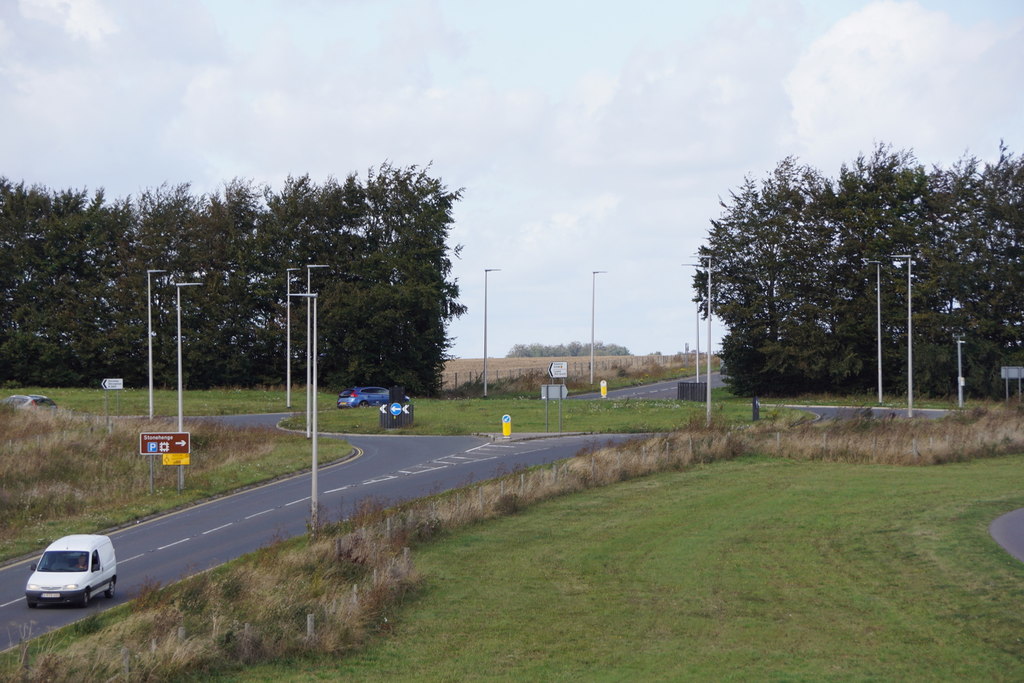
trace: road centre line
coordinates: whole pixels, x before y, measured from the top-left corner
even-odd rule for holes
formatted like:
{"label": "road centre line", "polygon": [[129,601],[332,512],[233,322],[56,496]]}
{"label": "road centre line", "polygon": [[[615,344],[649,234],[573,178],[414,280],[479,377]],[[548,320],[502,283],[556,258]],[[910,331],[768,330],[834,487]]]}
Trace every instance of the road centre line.
{"label": "road centre line", "polygon": [[373,479],[367,480],[362,482],[362,485],[369,485],[382,482],[391,480],[397,478],[397,475],[385,475],[387,476],[380,477]]}
{"label": "road centre line", "polygon": [[162,546],[157,548],[156,550],[163,550],[185,542],[189,541],[191,537],[187,537],[181,540]]}
{"label": "road centre line", "polygon": [[9,602],[0,604],[0,608],[12,605],[24,599],[23,596]]}
{"label": "road centre line", "polygon": [[447,468],[447,466],[451,466],[451,464],[448,464],[437,467],[426,468],[413,472],[406,472],[406,474],[412,475],[426,473]]}
{"label": "road centre line", "polygon": [[304,502],[308,500],[310,500],[311,496],[306,496],[306,497],[295,500],[292,501],[285,504],[285,507],[287,507],[295,504]]}
{"label": "road centre line", "polygon": [[211,529],[210,529],[201,533],[204,535],[218,531],[232,525],[233,521]]}
{"label": "road centre line", "polygon": [[347,489],[352,488],[353,485],[346,485],[341,487],[325,491],[323,492],[326,494],[342,491]]}
{"label": "road centre line", "polygon": [[273,511],[273,507],[250,515],[245,517],[244,519],[246,520],[251,519],[258,516],[266,514]]}
{"label": "road centre line", "polygon": [[145,553],[140,553],[126,559],[123,559],[119,561],[122,564],[124,564],[138,558],[142,557]]}

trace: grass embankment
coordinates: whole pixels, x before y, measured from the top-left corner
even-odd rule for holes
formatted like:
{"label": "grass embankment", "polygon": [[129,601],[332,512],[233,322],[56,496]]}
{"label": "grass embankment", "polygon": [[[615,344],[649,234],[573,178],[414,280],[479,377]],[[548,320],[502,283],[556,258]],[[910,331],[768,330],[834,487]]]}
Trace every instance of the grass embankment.
{"label": "grass embankment", "polygon": [[[106,679],[128,669],[137,680],[222,674],[242,680],[333,680],[350,674],[369,680],[770,678],[819,680],[828,678],[1017,679],[1024,677],[1023,619],[1016,604],[1024,589],[1024,567],[1001,551],[986,533],[992,518],[1024,504],[1024,456],[1024,430],[1018,412],[979,412],[942,422],[869,421],[775,431],[767,424],[744,430],[696,429],[591,453],[387,511],[367,508],[355,524],[327,526],[312,545],[305,538],[277,544],[223,568],[144,595],[142,599],[33,642],[25,678],[39,680]],[[6,658],[0,671],[16,673],[15,657]]]}
{"label": "grass embankment", "polygon": [[[177,421],[112,420],[109,429],[106,419],[62,411],[17,410],[1,407],[0,418],[0,559],[15,557],[40,548],[66,534],[99,531],[198,500],[310,467],[309,445],[305,438],[270,429],[236,430],[208,422],[190,422],[187,427],[191,435],[191,464],[185,467],[185,489],[177,492],[178,467],[164,467],[156,456],[154,467],[154,493],[150,493],[149,457],[139,454],[139,432],[177,432]],[[321,463],[347,455],[351,448],[347,443],[333,440],[320,445]]]}

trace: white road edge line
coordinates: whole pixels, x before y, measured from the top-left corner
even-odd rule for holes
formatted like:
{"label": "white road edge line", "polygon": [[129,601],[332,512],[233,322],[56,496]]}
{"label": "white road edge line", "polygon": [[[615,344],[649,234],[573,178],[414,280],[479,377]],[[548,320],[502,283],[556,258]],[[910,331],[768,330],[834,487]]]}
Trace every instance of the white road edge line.
{"label": "white road edge line", "polygon": [[163,546],[157,548],[156,550],[163,550],[188,541],[190,540],[190,536],[180,540]]}

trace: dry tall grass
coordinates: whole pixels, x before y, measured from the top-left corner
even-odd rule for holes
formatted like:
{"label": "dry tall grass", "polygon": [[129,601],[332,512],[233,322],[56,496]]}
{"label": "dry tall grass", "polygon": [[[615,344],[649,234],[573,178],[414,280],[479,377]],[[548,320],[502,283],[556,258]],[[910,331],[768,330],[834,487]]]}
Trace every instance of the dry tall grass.
{"label": "dry tall grass", "polygon": [[279,542],[240,561],[168,587],[153,587],[132,603],[125,618],[104,629],[84,622],[74,627],[82,636],[63,649],[52,635],[35,642],[20,664],[8,659],[0,673],[30,681],[162,680],[308,652],[341,654],[360,645],[368,632],[390,629],[395,608],[419,580],[409,549],[436,535],[487,518],[511,514],[547,498],[651,474],[749,455],[799,459],[920,466],[1024,451],[1024,423],[1018,410],[981,410],[943,421],[870,420],[802,425],[781,432],[774,424],[734,430],[718,423],[706,428],[699,417],[680,432],[594,449],[553,465],[510,472],[496,479],[388,509],[367,501],[352,520],[324,525],[314,538]]}
{"label": "dry tall grass", "polygon": [[[39,543],[45,543],[51,534],[48,525],[88,514],[93,520],[114,519],[149,496],[149,470],[147,457],[139,454],[139,432],[177,432],[176,421],[114,420],[109,426],[104,418],[61,411],[16,410],[5,407],[0,410],[0,556],[10,556],[15,549],[12,544],[27,531],[38,529]],[[190,423],[192,458],[187,470],[187,484],[190,489],[207,490],[212,479],[230,483],[231,471],[244,473],[246,469],[259,468],[273,450],[279,436],[267,430],[236,430],[213,423]],[[157,457],[155,468],[156,491],[173,496],[176,485],[176,467],[165,468]]]}

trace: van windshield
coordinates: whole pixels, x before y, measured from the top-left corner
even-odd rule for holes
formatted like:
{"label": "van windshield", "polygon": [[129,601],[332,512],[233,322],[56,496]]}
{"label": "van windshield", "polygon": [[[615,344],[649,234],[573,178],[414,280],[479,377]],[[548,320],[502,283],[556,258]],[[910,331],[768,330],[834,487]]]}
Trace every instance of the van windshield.
{"label": "van windshield", "polygon": [[82,551],[48,551],[43,554],[37,567],[37,571],[48,572],[79,572],[88,570],[88,552]]}

